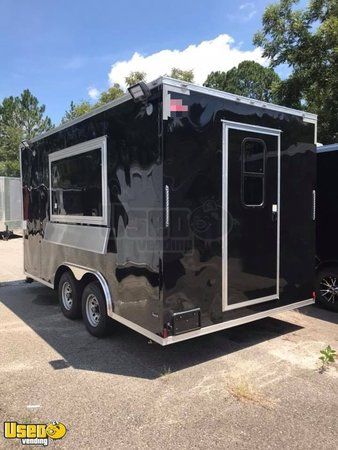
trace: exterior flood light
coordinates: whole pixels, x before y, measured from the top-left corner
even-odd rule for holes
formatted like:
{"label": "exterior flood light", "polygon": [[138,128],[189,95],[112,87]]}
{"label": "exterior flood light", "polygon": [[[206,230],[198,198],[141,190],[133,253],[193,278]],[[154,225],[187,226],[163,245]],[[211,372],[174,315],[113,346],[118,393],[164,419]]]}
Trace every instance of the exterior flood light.
{"label": "exterior flood light", "polygon": [[147,99],[150,95],[150,90],[145,82],[142,81],[130,87],[129,86],[128,90],[135,102],[143,102],[147,100]]}

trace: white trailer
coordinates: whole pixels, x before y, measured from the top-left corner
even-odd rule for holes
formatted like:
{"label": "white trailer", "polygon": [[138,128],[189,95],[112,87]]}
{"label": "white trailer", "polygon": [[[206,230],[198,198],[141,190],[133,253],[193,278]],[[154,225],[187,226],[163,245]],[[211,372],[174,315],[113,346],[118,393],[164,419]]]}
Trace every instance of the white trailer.
{"label": "white trailer", "polygon": [[21,180],[19,177],[0,177],[0,235],[6,239],[16,230],[22,230],[22,203]]}

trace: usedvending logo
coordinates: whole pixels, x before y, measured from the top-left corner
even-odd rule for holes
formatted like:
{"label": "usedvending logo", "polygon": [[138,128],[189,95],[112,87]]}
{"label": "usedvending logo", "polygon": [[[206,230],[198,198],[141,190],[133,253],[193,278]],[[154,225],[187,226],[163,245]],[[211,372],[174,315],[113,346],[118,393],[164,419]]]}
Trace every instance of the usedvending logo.
{"label": "usedvending logo", "polygon": [[22,424],[15,422],[4,422],[4,437],[7,439],[20,439],[23,445],[38,445],[47,446],[49,443],[49,439],[55,440],[62,439],[65,435],[67,431],[66,427],[63,423],[54,421],[46,424],[34,424],[30,423],[26,424]]}

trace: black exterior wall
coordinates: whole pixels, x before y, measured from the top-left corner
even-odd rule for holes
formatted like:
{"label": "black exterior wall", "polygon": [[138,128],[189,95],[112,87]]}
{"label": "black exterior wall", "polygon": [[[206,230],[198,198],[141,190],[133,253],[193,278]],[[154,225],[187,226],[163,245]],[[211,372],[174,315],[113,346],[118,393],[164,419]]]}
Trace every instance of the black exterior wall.
{"label": "black exterior wall", "polygon": [[[182,100],[188,111],[172,111],[167,119],[163,117],[163,83],[152,89],[149,101],[153,106],[153,110],[131,100],[122,103],[31,143],[30,148],[21,150],[24,214],[27,226],[24,236],[26,272],[53,284],[57,267],[65,261],[97,270],[107,279],[113,301],[115,313],[156,334],[161,334],[174,313],[200,308],[203,326],[246,316],[310,298],[313,290],[315,228],[312,218],[312,192],[315,186],[315,167],[314,124],[305,122],[301,116],[246,104],[191,90],[189,96],[172,91],[171,99]],[[222,312],[222,152],[222,120],[226,120],[281,129],[280,268],[280,299]],[[48,154],[105,135],[107,136],[107,165],[109,196],[109,224],[110,232],[107,254],[100,254],[47,242],[44,238],[46,225],[50,218]],[[230,209],[231,233],[238,233],[238,241],[243,245],[251,245],[238,226],[239,218]],[[166,185],[169,190],[169,227],[165,227]],[[257,276],[253,267],[245,269]],[[262,239],[261,231],[257,228],[257,238]]]}
{"label": "black exterior wall", "polygon": [[[315,226],[312,216],[312,192],[315,187],[316,159],[314,140],[314,124],[305,122],[300,117],[190,91],[190,95],[172,93],[171,98],[182,100],[182,104],[188,106],[188,112],[172,112],[164,127],[164,183],[170,187],[170,230],[164,241],[164,318],[169,322],[172,312],[201,307],[202,326],[250,315],[257,312],[311,298],[313,290],[315,239]],[[222,200],[222,120],[251,124],[282,130],[281,140],[280,247],[280,299],[228,311],[222,313],[222,232],[221,228]],[[240,236],[239,217],[233,216],[233,210],[228,210],[233,224],[230,233],[239,233],[239,242],[245,242],[245,235]],[[264,237],[257,229],[257,238],[264,241]]]}
{"label": "black exterior wall", "polygon": [[[152,90],[149,100],[153,107],[152,111],[146,109],[145,105],[129,100],[32,143],[29,148],[21,150],[24,214],[27,226],[24,236],[25,260],[25,271],[48,282],[53,282],[58,266],[66,262],[92,268],[103,274],[109,285],[116,313],[137,324],[155,333],[160,333],[162,329],[162,306],[159,275],[162,248],[161,229],[158,225],[162,220],[162,88],[158,87]],[[107,161],[109,204],[109,221],[110,233],[106,256],[100,254],[47,242],[44,238],[46,224],[50,219],[48,154],[105,135],[107,136]],[[150,232],[152,236],[151,242],[146,239],[150,223],[152,224]],[[94,228],[88,225],[88,233],[93,233]]]}
{"label": "black exterior wall", "polygon": [[317,190],[316,223],[316,246],[318,262],[319,267],[325,264],[338,264],[338,239],[336,233],[336,225],[338,221],[338,210],[337,206],[338,202],[337,177],[338,155],[338,144],[322,147],[318,147],[317,162]]}

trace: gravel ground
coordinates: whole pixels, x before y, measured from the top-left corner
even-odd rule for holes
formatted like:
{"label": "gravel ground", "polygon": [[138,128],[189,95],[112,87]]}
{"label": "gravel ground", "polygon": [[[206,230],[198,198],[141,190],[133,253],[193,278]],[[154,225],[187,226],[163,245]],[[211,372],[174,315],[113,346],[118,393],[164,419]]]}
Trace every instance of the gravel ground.
{"label": "gravel ground", "polygon": [[[296,311],[285,312],[277,316],[164,348],[147,342],[145,338],[119,324],[115,325],[107,339],[97,339],[87,334],[81,321],[69,321],[61,315],[55,292],[37,283],[14,282],[0,285],[0,420],[30,421],[43,423],[53,420],[63,421],[69,431],[61,441],[51,441],[49,446],[67,449],[192,449],[234,449],[281,449],[336,449],[338,436],[337,414],[338,410],[338,368],[336,363],[324,373],[319,373],[319,351],[329,343],[338,350],[338,315],[312,306]],[[0,448],[22,448],[21,442],[5,440],[1,434]],[[15,279],[20,279],[19,268]]]}

